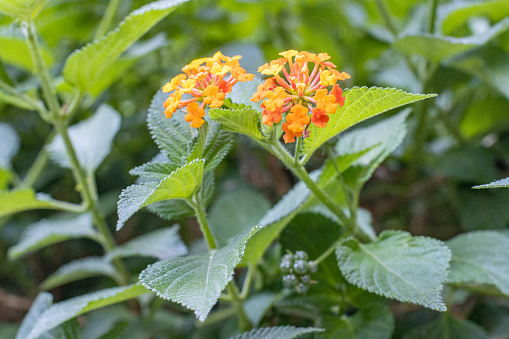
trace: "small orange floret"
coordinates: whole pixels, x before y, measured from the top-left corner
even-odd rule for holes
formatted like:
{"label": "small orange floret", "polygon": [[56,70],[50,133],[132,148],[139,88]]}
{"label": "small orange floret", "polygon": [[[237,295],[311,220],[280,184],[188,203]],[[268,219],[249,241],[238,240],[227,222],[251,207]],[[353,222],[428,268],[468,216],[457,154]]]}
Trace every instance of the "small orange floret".
{"label": "small orange floret", "polygon": [[263,101],[264,107],[269,111],[274,111],[279,108],[282,108],[284,104],[287,94],[284,89],[285,88],[280,87],[276,87],[273,91],[268,91],[265,96],[267,99]]}
{"label": "small orange floret", "polygon": [[184,74],[180,74],[175,77],[169,82],[164,85],[162,89],[164,93],[166,93],[175,90],[180,83],[188,77]]}
{"label": "small orange floret", "polygon": [[329,116],[322,110],[318,108],[315,108],[312,115],[311,120],[315,126],[322,128],[326,127],[329,120]]}
{"label": "small orange floret", "polygon": [[310,123],[310,118],[308,114],[308,108],[305,107],[299,104],[297,104],[291,108],[290,113],[287,113],[286,120],[289,124],[288,128],[294,132],[297,137],[301,135],[306,125]]}
{"label": "small orange floret", "polygon": [[288,127],[289,124],[286,122],[285,121],[282,125],[282,129],[285,133],[283,136],[285,143],[290,143],[295,142],[295,135]]}
{"label": "small orange floret", "polygon": [[203,101],[204,103],[209,105],[209,107],[213,108],[217,108],[222,106],[224,102],[225,95],[226,94],[220,91],[219,92],[219,87],[215,85],[209,85],[203,92],[204,98],[203,96]]}
{"label": "small orange floret", "polygon": [[345,101],[345,97],[341,95],[343,94],[343,92],[341,88],[336,84],[337,85],[334,85],[330,93],[331,94],[336,98],[336,102],[338,103],[340,107],[343,106],[343,105]]}
{"label": "small orange floret", "polygon": [[177,110],[182,94],[178,91],[177,91],[173,93],[172,93],[164,103],[163,105],[165,109],[164,113],[165,113],[166,118],[171,118],[172,114]]}
{"label": "small orange floret", "polygon": [[332,114],[336,111],[338,106],[336,97],[332,94],[327,94],[327,89],[318,89],[315,94],[314,98],[316,101],[317,108],[321,109],[322,110],[328,114]]}
{"label": "small orange floret", "polygon": [[204,122],[204,119],[201,119],[205,116],[205,112],[203,108],[196,102],[192,102],[187,106],[187,110],[189,113],[185,115],[185,121],[191,123],[190,127],[194,127],[197,128],[201,127]]}
{"label": "small orange floret", "polygon": [[299,52],[295,50],[290,50],[279,53],[279,54],[290,61],[292,60],[290,59],[300,53]]}
{"label": "small orange floret", "polygon": [[324,86],[332,86],[336,84],[337,78],[330,70],[325,70],[320,73],[320,84]]}

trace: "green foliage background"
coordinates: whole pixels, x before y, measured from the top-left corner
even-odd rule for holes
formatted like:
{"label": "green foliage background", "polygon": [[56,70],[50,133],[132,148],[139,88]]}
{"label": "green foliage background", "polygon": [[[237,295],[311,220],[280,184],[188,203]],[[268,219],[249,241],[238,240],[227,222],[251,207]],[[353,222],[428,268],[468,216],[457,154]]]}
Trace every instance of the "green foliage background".
{"label": "green foliage background", "polygon": [[[90,117],[94,112],[111,106],[120,114],[121,122],[110,153],[95,171],[101,208],[111,226],[117,223],[116,206],[120,191],[136,181],[128,171],[153,159],[159,152],[147,126],[147,112],[154,93],[192,59],[211,55],[219,50],[226,55],[242,54],[241,65],[249,72],[288,49],[328,53],[337,67],[353,76],[344,87],[364,86],[395,87],[413,93],[436,93],[439,97],[414,104],[407,118],[408,132],[401,145],[375,170],[360,196],[360,206],[370,212],[376,234],[388,229],[405,230],[416,236],[424,235],[452,242],[452,265],[463,265],[453,259],[468,245],[474,250],[482,246],[473,239],[452,237],[467,231],[485,231],[486,247],[493,239],[509,237],[509,189],[472,190],[471,187],[509,176],[509,1],[381,1],[275,0],[243,1],[223,0],[213,1],[191,0],[175,9],[122,55],[90,86],[73,124]],[[408,304],[388,303],[388,307],[368,307],[348,320],[354,328],[363,329],[362,321],[373,316],[375,329],[362,338],[370,338],[389,311],[395,315],[394,338],[438,337],[448,331],[452,338],[482,337],[507,337],[509,331],[508,274],[507,263],[508,247],[492,247],[490,257],[499,259],[499,266],[486,273],[487,278],[465,288],[461,277],[451,280],[447,291],[449,312],[443,314]],[[233,149],[215,171],[215,194],[208,208],[214,233],[233,236],[219,226],[235,212],[234,203],[226,201],[231,194],[240,194],[239,201],[252,202],[260,211],[235,216],[244,227],[263,217],[266,211],[298,182],[275,158],[243,136],[236,135]],[[83,237],[94,238],[93,230],[81,229],[80,238],[71,234],[67,239],[23,257],[13,249],[28,226],[55,213],[45,209],[21,213],[8,218],[10,203],[0,199],[0,292],[34,300],[49,275],[71,260],[103,255],[101,246]],[[52,75],[72,73],[71,66],[63,68],[68,54],[92,41],[109,1],[48,0],[34,20],[41,42],[44,57]],[[146,321],[137,320],[118,304],[86,315],[83,338],[96,338],[126,321],[133,325],[132,338],[157,337],[227,338],[236,333],[235,318],[206,326],[196,323],[192,313],[176,304],[160,300],[151,310],[141,309]],[[0,121],[13,127],[21,142],[10,166],[0,162],[0,189],[9,188],[24,178],[50,133],[51,127],[35,113],[15,106],[0,92]],[[0,15],[0,80],[14,83],[29,97],[40,92],[25,40],[16,19]],[[180,214],[168,221],[144,210],[132,216],[114,237],[121,245],[138,236],[179,222],[181,238],[194,256],[203,248],[198,223],[180,206]],[[323,326],[343,331],[337,322],[325,317],[320,325],[292,311],[300,305],[328,308],[325,301],[319,306],[297,297],[258,306],[269,311],[259,321],[266,325]],[[71,172],[50,161],[32,186],[58,200],[80,203]],[[298,217],[281,236],[280,244],[268,248],[254,284],[269,286],[263,294],[280,291],[279,256],[292,246],[290,228],[300,229]],[[101,289],[114,287],[119,279],[109,266],[99,267],[97,275],[50,289],[56,302]],[[0,332],[14,336],[27,307],[0,318]],[[110,29],[117,26],[127,14],[149,2],[139,0],[120,1]],[[150,254],[126,259],[128,270],[136,274],[155,261]],[[306,165],[312,170],[320,167],[327,154],[318,149]],[[374,298],[361,290],[352,294],[352,304],[359,307]],[[54,82],[62,99],[72,96],[72,90],[61,77]],[[360,124],[364,127],[398,113],[394,111]],[[109,62],[106,53],[97,61],[86,74]],[[45,208],[43,201],[33,207]]]}

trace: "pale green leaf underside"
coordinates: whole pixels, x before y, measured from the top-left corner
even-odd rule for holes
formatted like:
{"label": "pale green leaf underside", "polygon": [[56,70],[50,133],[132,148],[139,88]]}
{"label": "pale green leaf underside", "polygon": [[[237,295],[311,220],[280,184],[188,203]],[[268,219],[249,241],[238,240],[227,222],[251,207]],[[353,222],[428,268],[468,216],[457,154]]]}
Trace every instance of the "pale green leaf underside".
{"label": "pale green leaf underside", "polygon": [[102,276],[110,277],[116,281],[121,281],[121,278],[113,265],[105,260],[104,258],[94,257],[87,257],[89,258],[80,259],[73,261],[62,266],[55,272],[46,278],[41,284],[40,288],[44,290],[49,290],[62,285],[75,281],[91,277]]}
{"label": "pale green leaf underside", "polygon": [[315,335],[317,339],[334,339],[338,338],[345,339],[390,339],[394,328],[394,319],[392,314],[388,307],[382,304],[372,304],[367,307],[361,309],[351,317],[344,316],[338,317],[328,316],[324,317],[321,326],[325,328],[326,332]]}
{"label": "pale green leaf underside", "polygon": [[493,231],[478,231],[459,235],[450,240],[446,243],[452,253],[452,259],[448,281],[451,283],[468,283],[489,284],[495,286],[504,294],[509,295],[509,263],[507,260],[507,250],[509,247],[509,238],[501,233]]}
{"label": "pale green leaf underside", "polygon": [[[35,70],[27,42],[25,38],[20,30],[0,28],[0,47],[0,57],[4,63],[16,66],[23,69],[31,72],[35,72]],[[48,67],[52,66],[53,60],[52,53],[46,46],[42,45],[40,48],[43,60]]]}
{"label": "pale green leaf underside", "polygon": [[179,235],[180,225],[175,225],[175,226],[157,230],[147,233],[118,246],[107,254],[106,258],[139,256],[144,257],[154,257],[160,259],[164,259],[172,257],[183,256],[187,254],[187,249]]}
{"label": "pale green leaf underside", "polygon": [[4,191],[0,191],[0,206],[3,206],[0,210],[0,217],[15,213],[22,211],[34,209],[51,209],[53,208],[58,209],[52,204],[52,200],[47,196],[42,194],[36,194],[33,190],[29,189],[18,189],[20,190]]}
{"label": "pale green leaf underside", "polygon": [[137,211],[141,208],[155,202],[170,199],[184,199],[188,198],[200,187],[203,177],[204,164],[203,160],[196,160],[179,168],[160,182],[151,182],[140,184],[130,186],[122,191],[118,204],[118,213],[119,219],[117,223],[117,230],[121,229],[124,223]]}
{"label": "pale green leaf underside", "polygon": [[211,109],[209,112],[209,117],[213,120],[219,122],[225,130],[240,133],[248,136],[254,139],[262,139],[262,135],[260,129],[260,121],[261,113],[256,109],[249,107],[244,107],[237,109]]}
{"label": "pale green leaf underside", "polygon": [[111,288],[76,297],[71,299],[54,304],[43,312],[34,323],[32,329],[24,339],[35,339],[45,332],[81,314],[103,307],[130,299],[148,292],[143,286],[136,284],[134,285]]}
{"label": "pale green leaf underside", "polygon": [[0,0],[0,13],[15,17],[26,21],[28,18],[33,17],[44,4],[46,0]]}
{"label": "pale green leaf underside", "polygon": [[480,185],[472,187],[472,188],[476,189],[491,188],[504,188],[509,187],[509,177],[507,178],[506,178],[494,181],[488,184]]}
{"label": "pale green leaf underside", "polygon": [[161,180],[165,178],[178,168],[179,166],[173,163],[169,162],[149,162],[135,168],[131,169],[129,173],[133,175],[139,176],[145,179],[150,179]]}
{"label": "pale green leaf underside", "polygon": [[435,94],[424,95],[422,94],[412,94],[394,88],[360,87],[355,87],[344,91],[345,101],[344,105],[337,110],[336,113],[329,115],[330,119],[326,128],[321,128],[311,125],[309,129],[310,133],[309,137],[304,139],[303,148],[303,153],[309,156],[324,143],[329,139],[341,132],[361,121],[394,108],[399,107],[417,101],[436,96]]}
{"label": "pale green leaf underside", "polygon": [[99,78],[104,71],[130,46],[135,42],[152,27],[171,12],[175,6],[186,0],[163,0],[148,4],[134,11],[128,15],[124,21],[120,23],[117,29],[111,32],[104,37],[91,43],[70,55],[65,64],[63,71],[64,78],[69,82],[77,87],[83,92],[87,91]]}
{"label": "pale green leaf underside", "polygon": [[[93,116],[74,125],[69,128],[69,135],[79,161],[83,168],[90,173],[94,172],[111,150],[113,139],[120,127],[121,117],[112,107],[105,105],[101,105]],[[52,159],[60,165],[67,168],[71,168],[70,161],[62,137],[57,135],[48,147]]]}
{"label": "pale green leaf underside", "polygon": [[265,314],[272,306],[278,298],[278,294],[271,292],[262,292],[254,294],[247,299],[245,301],[243,305],[244,310],[247,316],[250,320],[253,325],[257,326],[263,318]]}
{"label": "pale green leaf underside", "polygon": [[53,301],[53,297],[50,293],[44,292],[40,292],[37,296],[33,302],[18,331],[15,339],[25,339],[33,327],[40,315],[52,305]]}
{"label": "pale green leaf underside", "polygon": [[336,153],[341,157],[346,157],[354,155],[364,151],[368,151],[360,156],[352,163],[352,166],[360,165],[364,168],[362,177],[359,178],[361,182],[367,181],[375,170],[385,158],[391,154],[400,144],[403,140],[407,131],[405,120],[411,109],[405,109],[400,113],[364,128],[359,128],[349,132],[340,138],[335,147]]}
{"label": "pale green leaf underside", "polygon": [[215,250],[210,254],[208,253],[180,258],[172,258],[161,261],[147,267],[140,275],[140,281],[146,287],[156,293],[159,297],[179,303],[192,310],[200,321],[204,320],[217,301],[221,293],[232,278],[234,269],[241,260],[248,239],[257,231],[259,227],[255,227],[239,235],[228,245],[222,248]]}
{"label": "pale green leaf underside", "polygon": [[297,338],[302,335],[310,333],[315,333],[324,331],[323,329],[310,327],[306,328],[302,327],[301,328],[290,326],[278,326],[276,327],[268,327],[256,329],[249,332],[244,333],[230,338],[233,339],[290,339]]}
{"label": "pale green leaf underside", "polygon": [[76,217],[56,219],[43,219],[31,225],[25,230],[19,243],[9,249],[8,254],[9,259],[13,260],[32,252],[50,245],[67,240],[81,238],[85,237],[93,239],[98,239],[99,235],[94,229],[91,215],[87,214],[83,214]]}
{"label": "pale green leaf underside", "polygon": [[338,247],[336,253],[339,267],[348,282],[370,292],[403,302],[415,303],[439,311],[445,311],[446,307],[441,298],[441,293],[443,285],[447,278],[450,258],[450,251],[440,240],[424,237],[412,237],[408,232],[390,230],[382,232],[375,242],[368,244],[362,244],[353,238],[346,239]]}
{"label": "pale green leaf underside", "polygon": [[431,61],[438,62],[461,53],[471,50],[485,44],[503,33],[509,29],[509,18],[498,23],[492,27],[482,35],[477,35],[461,38],[442,36],[438,36],[430,34],[426,35],[418,35],[406,36],[394,42],[393,45],[397,50],[410,55],[420,55]]}
{"label": "pale green leaf underside", "polygon": [[0,168],[8,169],[11,168],[11,159],[18,151],[20,143],[20,139],[14,129],[9,125],[4,123],[0,123]]}

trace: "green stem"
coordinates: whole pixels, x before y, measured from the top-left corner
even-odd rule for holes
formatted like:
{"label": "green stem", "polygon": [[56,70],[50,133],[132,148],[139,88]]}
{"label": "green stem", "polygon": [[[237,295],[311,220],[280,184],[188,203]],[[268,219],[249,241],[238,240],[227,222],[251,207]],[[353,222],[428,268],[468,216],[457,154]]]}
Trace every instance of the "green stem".
{"label": "green stem", "polygon": [[107,7],[103,17],[98,27],[94,37],[94,41],[104,36],[109,29],[110,27],[118,7],[120,1],[118,0],[110,0]]}
{"label": "green stem", "polygon": [[249,292],[251,284],[256,268],[257,267],[249,263],[248,268],[247,275],[246,275],[242,289],[240,296],[240,298],[244,300],[247,296]]}
{"label": "green stem", "polygon": [[295,150],[294,158],[294,162],[297,166],[299,163],[300,153],[301,147],[302,139],[303,138],[299,137],[297,138],[297,142]]}
{"label": "green stem", "polygon": [[224,320],[233,316],[237,313],[237,311],[235,307],[227,307],[229,308],[224,308],[211,313],[205,320],[206,321],[200,322],[196,321],[196,327],[200,328],[206,326],[211,325]]}
{"label": "green stem", "polygon": [[52,207],[52,208],[65,211],[76,213],[82,213],[86,211],[86,206],[75,204],[57,200],[51,200],[48,202]]}
{"label": "green stem", "polygon": [[381,15],[384,22],[387,27],[396,38],[398,36],[398,32],[395,24],[384,0],[376,0],[375,3],[379,12]]}
{"label": "green stem", "polygon": [[317,265],[327,258],[328,256],[332,254],[339,244],[345,237],[345,234],[344,234],[338,238],[327,250],[320,255],[317,259],[313,260],[313,264],[316,265]]}
{"label": "green stem", "polygon": [[430,33],[434,33],[435,29],[435,24],[437,12],[438,0],[431,0],[430,3],[430,9],[428,27],[428,32]]}
{"label": "green stem", "polygon": [[48,162],[49,158],[49,154],[46,150],[46,146],[52,141],[56,134],[54,129],[48,136],[43,146],[32,165],[28,171],[20,184],[21,187],[31,187],[35,184],[37,179],[46,166]]}
{"label": "green stem", "polygon": [[12,95],[17,97],[31,106],[31,109],[40,113],[42,118],[46,120],[48,120],[48,115],[49,113],[47,111],[41,104],[30,97],[22,93],[15,88],[11,86],[7,83],[0,79],[0,88],[2,88],[7,92]]}
{"label": "green stem", "polygon": [[214,237],[213,237],[209,227],[206,215],[206,212],[203,206],[204,205],[199,199],[198,194],[194,196],[199,200],[195,202],[189,199],[185,201],[193,208],[202,232],[203,233],[209,248],[209,250],[213,250],[217,248]]}
{"label": "green stem", "polygon": [[50,110],[52,114],[57,116],[61,114],[60,106],[57,99],[56,92],[53,86],[45,63],[38,42],[35,32],[35,29],[32,22],[28,21],[23,27],[24,33],[28,42],[29,51],[35,67],[36,72],[41,82],[42,89]]}
{"label": "green stem", "polygon": [[236,310],[239,317],[239,324],[242,332],[249,331],[252,327],[251,323],[245,312],[243,305],[243,300],[239,297],[238,289],[233,280],[228,283],[227,288],[228,293],[232,296],[232,303]]}

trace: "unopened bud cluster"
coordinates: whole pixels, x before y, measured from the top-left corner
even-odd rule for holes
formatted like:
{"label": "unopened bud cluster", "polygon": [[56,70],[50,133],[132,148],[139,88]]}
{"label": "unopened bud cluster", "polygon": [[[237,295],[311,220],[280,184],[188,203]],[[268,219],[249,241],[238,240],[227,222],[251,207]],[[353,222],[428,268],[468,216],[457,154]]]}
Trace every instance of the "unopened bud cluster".
{"label": "unopened bud cluster", "polygon": [[308,256],[306,252],[302,251],[296,251],[295,254],[285,254],[280,265],[281,272],[284,274],[283,279],[283,283],[284,287],[291,289],[295,288],[298,293],[303,294],[308,291],[311,280],[310,274],[316,272],[317,266],[312,261],[308,261]]}

